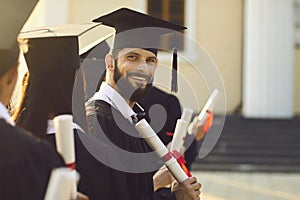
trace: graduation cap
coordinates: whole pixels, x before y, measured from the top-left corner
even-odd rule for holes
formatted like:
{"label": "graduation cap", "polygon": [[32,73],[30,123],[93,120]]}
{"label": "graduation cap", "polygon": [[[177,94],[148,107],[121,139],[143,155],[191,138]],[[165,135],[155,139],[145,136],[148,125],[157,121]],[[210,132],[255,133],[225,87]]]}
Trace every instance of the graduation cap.
{"label": "graduation cap", "polygon": [[17,40],[17,36],[19,32],[23,26],[36,4],[38,0],[0,0],[0,25],[1,29],[0,34],[0,77],[5,74],[8,69],[13,66],[18,59],[19,52],[19,48]]}
{"label": "graduation cap", "polygon": [[[141,48],[153,52],[156,56],[158,49],[162,49],[162,37],[168,34],[172,33],[186,29],[187,28],[164,20],[162,20],[142,13],[126,8],[122,8],[100,17],[93,20],[93,22],[100,22],[105,25],[110,26],[115,28],[116,32],[115,38],[114,40],[113,49],[132,48]],[[175,46],[174,46],[172,70],[172,84],[171,89],[173,92],[177,92],[177,51]]]}
{"label": "graduation cap", "polygon": [[[105,26],[98,23],[88,23],[84,24],[70,24],[58,26],[49,26],[37,27],[25,30],[19,34],[19,39],[27,40],[28,46],[28,51],[24,54],[28,69],[31,77],[30,84],[34,84],[41,88],[43,87],[51,93],[61,97],[62,101],[66,98],[69,103],[71,98],[73,95],[73,110],[82,107],[83,103],[78,100],[83,96],[83,89],[82,77],[78,76],[75,82],[75,79],[77,71],[80,67],[80,55],[88,50],[100,41],[105,40],[108,36],[113,34],[114,30],[110,27]],[[78,88],[75,87],[79,77],[81,79]],[[51,84],[55,85],[60,88],[51,87]],[[46,97],[48,102],[51,97]],[[53,101],[58,99],[53,97]],[[76,98],[79,94],[80,98]],[[82,89],[80,92],[80,90],[76,91],[78,89]],[[84,113],[80,111],[79,113]]]}
{"label": "graduation cap", "polygon": [[[46,26],[31,28],[20,33],[18,38],[28,40],[28,45],[29,51],[24,55],[30,72],[32,74],[39,73],[37,74],[61,73],[69,69],[80,68],[79,56],[84,53],[97,44],[113,34],[113,29],[98,23],[87,23],[83,24],[69,24],[57,26]],[[52,66],[50,67],[42,67],[44,66]]]}

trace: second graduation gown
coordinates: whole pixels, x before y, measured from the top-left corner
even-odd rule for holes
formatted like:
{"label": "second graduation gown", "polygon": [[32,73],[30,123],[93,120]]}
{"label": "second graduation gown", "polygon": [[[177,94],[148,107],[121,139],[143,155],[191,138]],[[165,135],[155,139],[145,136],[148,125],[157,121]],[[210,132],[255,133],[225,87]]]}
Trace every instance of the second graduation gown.
{"label": "second graduation gown", "polygon": [[[77,129],[74,129],[75,152],[76,166],[76,170],[80,173],[80,178],[78,186],[78,191],[88,196],[90,200],[110,200],[119,199],[130,200],[127,190],[123,186],[125,182],[123,181],[125,180],[119,172],[107,166],[101,162],[97,158],[102,160],[109,159],[114,159],[105,155],[114,155],[110,147],[99,140],[93,138]],[[55,140],[55,133],[47,135],[46,139],[56,147]]]}

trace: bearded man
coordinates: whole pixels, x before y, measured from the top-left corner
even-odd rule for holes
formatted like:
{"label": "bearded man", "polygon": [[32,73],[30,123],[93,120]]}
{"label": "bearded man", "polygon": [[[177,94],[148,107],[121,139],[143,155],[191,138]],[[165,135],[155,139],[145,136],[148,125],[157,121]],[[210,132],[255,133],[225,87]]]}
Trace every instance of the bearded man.
{"label": "bearded man", "polygon": [[153,176],[155,172],[162,164],[160,160],[134,128],[134,124],[139,116],[132,109],[136,102],[146,95],[151,88],[154,76],[158,63],[157,55],[159,39],[162,34],[185,29],[184,27],[162,20],[125,8],[120,9],[94,20],[96,22],[100,22],[105,25],[112,26],[116,29],[116,34],[113,47],[109,54],[105,56],[106,70],[105,77],[98,92],[91,98],[88,104],[88,111],[94,110],[88,115],[96,115],[91,128],[92,132],[97,138],[106,142],[113,148],[121,161],[117,162],[122,165],[115,166],[112,161],[109,165],[119,174],[120,180],[123,184],[120,192],[124,194],[123,199],[139,200],[168,199],[199,199],[201,185],[195,177],[190,177],[182,183],[176,183],[168,195],[156,189],[160,187],[154,184],[162,183],[166,174],[162,173],[158,176],[154,176],[160,181],[153,180]]}

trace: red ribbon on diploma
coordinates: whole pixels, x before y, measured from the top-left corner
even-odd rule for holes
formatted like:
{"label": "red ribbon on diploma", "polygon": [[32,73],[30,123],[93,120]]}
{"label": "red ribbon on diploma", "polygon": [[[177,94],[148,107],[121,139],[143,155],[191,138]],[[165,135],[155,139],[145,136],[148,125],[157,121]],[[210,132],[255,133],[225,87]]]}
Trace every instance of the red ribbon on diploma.
{"label": "red ribbon on diploma", "polygon": [[173,157],[177,159],[177,161],[188,177],[192,177],[192,176],[185,164],[186,162],[186,161],[182,155],[177,151],[176,150],[172,150],[171,153],[173,156]]}
{"label": "red ribbon on diploma", "polygon": [[76,168],[76,163],[74,162],[72,163],[66,164],[66,167],[72,170],[75,170]]}
{"label": "red ribbon on diploma", "polygon": [[213,122],[213,112],[212,112],[208,110],[206,111],[208,114],[208,116],[206,122],[204,126],[204,131],[206,134],[211,126],[212,126]]}
{"label": "red ribbon on diploma", "polygon": [[186,161],[182,155],[177,151],[175,150],[173,150],[169,152],[165,155],[163,157],[164,160],[167,161],[171,159],[173,157],[175,158],[180,166],[186,174],[188,177],[192,177],[192,176],[185,164],[186,162]]}

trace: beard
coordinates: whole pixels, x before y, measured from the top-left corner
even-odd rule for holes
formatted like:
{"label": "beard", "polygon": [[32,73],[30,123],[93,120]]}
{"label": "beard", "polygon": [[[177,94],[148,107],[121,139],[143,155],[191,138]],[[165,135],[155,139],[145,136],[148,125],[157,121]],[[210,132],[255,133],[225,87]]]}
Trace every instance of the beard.
{"label": "beard", "polygon": [[124,98],[129,100],[130,101],[135,101],[135,102],[140,100],[147,94],[148,94],[152,87],[152,77],[145,75],[147,82],[147,84],[143,87],[142,83],[141,85],[137,84],[137,86],[135,87],[129,82],[128,77],[135,74],[134,72],[128,72],[122,76],[122,75],[117,66],[115,65],[116,66],[114,70],[114,76],[113,78],[119,89],[119,92]]}

